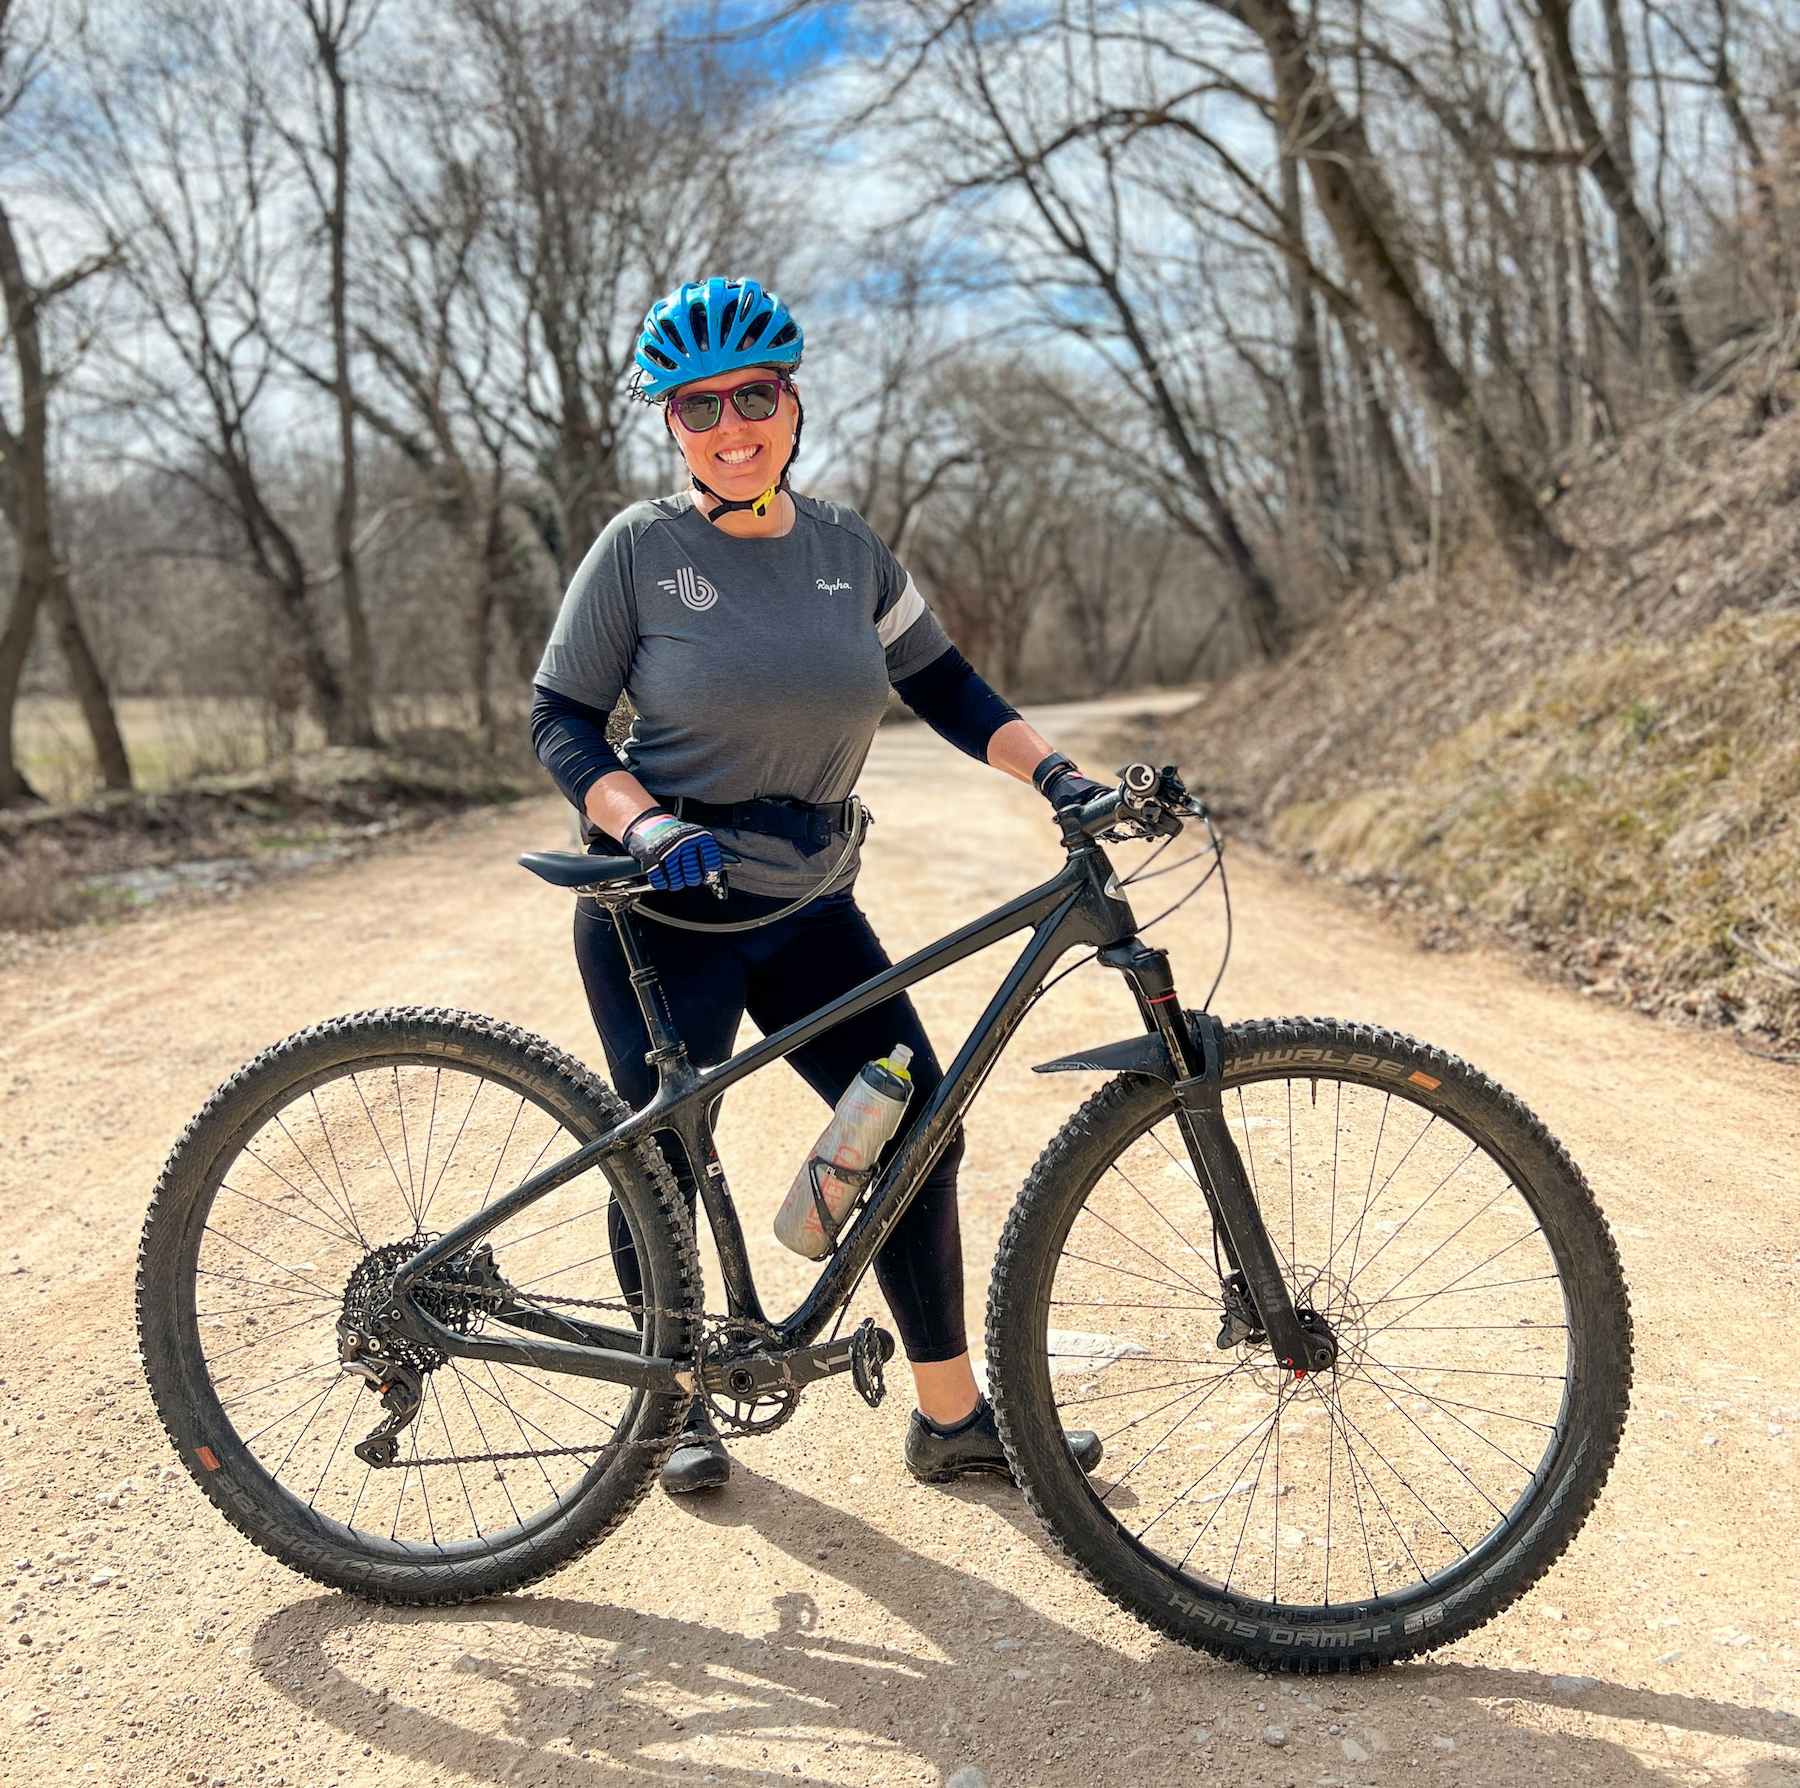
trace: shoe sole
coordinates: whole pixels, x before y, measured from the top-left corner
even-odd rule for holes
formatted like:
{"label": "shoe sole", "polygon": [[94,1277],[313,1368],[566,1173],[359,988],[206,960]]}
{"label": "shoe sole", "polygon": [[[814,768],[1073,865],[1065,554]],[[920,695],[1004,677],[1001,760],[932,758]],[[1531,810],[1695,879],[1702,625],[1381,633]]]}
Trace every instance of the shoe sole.
{"label": "shoe sole", "polygon": [[972,1464],[934,1472],[924,1472],[908,1466],[909,1474],[919,1483],[929,1485],[939,1485],[955,1481],[960,1478],[974,1476],[996,1476],[1012,1483],[1012,1475],[1009,1468],[1002,1464]]}

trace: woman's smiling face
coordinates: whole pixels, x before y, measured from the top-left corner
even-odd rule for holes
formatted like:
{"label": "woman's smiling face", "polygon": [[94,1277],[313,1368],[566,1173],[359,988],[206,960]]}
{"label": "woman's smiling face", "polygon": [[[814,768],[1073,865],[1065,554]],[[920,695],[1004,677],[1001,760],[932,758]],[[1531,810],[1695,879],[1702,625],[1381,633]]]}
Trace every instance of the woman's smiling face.
{"label": "woman's smiling face", "polygon": [[[746,384],[765,383],[781,378],[773,369],[752,367],[694,382],[671,393],[667,414],[670,429],[691,472],[725,500],[742,501],[758,497],[775,483],[791,451],[798,413],[794,395],[783,382],[776,411],[765,421],[752,421],[741,416],[725,395]],[[720,420],[711,429],[698,433],[688,430],[673,407],[682,397],[698,392],[718,393],[722,398]]]}

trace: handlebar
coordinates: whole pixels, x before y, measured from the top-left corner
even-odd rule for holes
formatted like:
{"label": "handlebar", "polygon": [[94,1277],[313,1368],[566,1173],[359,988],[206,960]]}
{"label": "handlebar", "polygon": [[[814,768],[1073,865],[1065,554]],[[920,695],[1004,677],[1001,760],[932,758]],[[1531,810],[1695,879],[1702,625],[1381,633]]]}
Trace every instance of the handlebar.
{"label": "handlebar", "polygon": [[1208,818],[1207,806],[1188,792],[1174,765],[1159,770],[1144,762],[1133,762],[1121,768],[1119,785],[1078,808],[1064,809],[1059,815],[1066,844],[1072,848],[1080,839],[1173,836],[1180,832],[1187,818]]}

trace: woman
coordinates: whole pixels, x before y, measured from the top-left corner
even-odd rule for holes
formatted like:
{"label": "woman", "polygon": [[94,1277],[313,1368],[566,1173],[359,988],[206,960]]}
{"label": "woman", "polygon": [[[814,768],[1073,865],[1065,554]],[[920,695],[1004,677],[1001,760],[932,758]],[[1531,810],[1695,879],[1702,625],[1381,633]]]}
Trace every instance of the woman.
{"label": "woman", "polygon": [[[892,688],[951,744],[1038,788],[1058,807],[1100,792],[973,673],[880,539],[850,510],[788,489],[804,416],[792,376],[802,357],[802,332],[779,299],[753,282],[715,278],[681,287],[648,311],[636,352],[635,392],[658,406],[689,471],[692,491],[629,506],[609,524],[574,576],[537,675],[532,724],[536,751],[580,814],[591,845],[635,855],[671,916],[716,932],[647,923],[639,929],[696,1066],[726,1059],[745,1010],[765,1034],[804,1016],[890,965],[851,891],[857,859],[847,802]],[[874,1264],[913,1372],[917,1399],[904,1450],[908,1469],[926,1483],[1006,1467],[991,1413],[974,1380],[964,1327],[956,1178],[963,1142],[958,1131]],[[584,902],[574,922],[577,962],[617,1089],[637,1108],[655,1091],[644,1028],[611,920]],[[830,1105],[867,1061],[909,1044],[916,1107],[941,1081],[941,1070],[909,1000],[902,995],[838,1027],[788,1059]],[[731,1464],[700,1399],[662,1478],[672,1494],[723,1485]],[[622,757],[606,744],[605,721],[622,691],[638,713]],[[735,857],[725,901],[702,887],[722,866],[719,834]],[[635,1286],[635,1259],[621,1225],[613,1239],[622,1280]],[[1099,1463],[1097,1436],[1069,1436],[1085,1470]],[[692,1203],[693,1175],[677,1160],[677,1176]]]}

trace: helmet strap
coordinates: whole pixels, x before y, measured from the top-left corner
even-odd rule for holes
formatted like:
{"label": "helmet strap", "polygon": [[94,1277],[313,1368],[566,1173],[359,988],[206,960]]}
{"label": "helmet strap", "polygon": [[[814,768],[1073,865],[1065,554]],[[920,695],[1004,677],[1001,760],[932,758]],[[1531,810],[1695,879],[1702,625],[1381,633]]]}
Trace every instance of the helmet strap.
{"label": "helmet strap", "polygon": [[797,421],[789,454],[777,478],[769,488],[753,499],[739,500],[724,499],[690,470],[690,482],[695,490],[713,499],[715,506],[708,514],[709,521],[729,513],[748,512],[760,517],[766,516],[780,492],[787,489],[789,472],[800,451],[800,442],[804,424],[804,412],[798,393],[784,378],[781,382],[794,398],[797,412]]}

